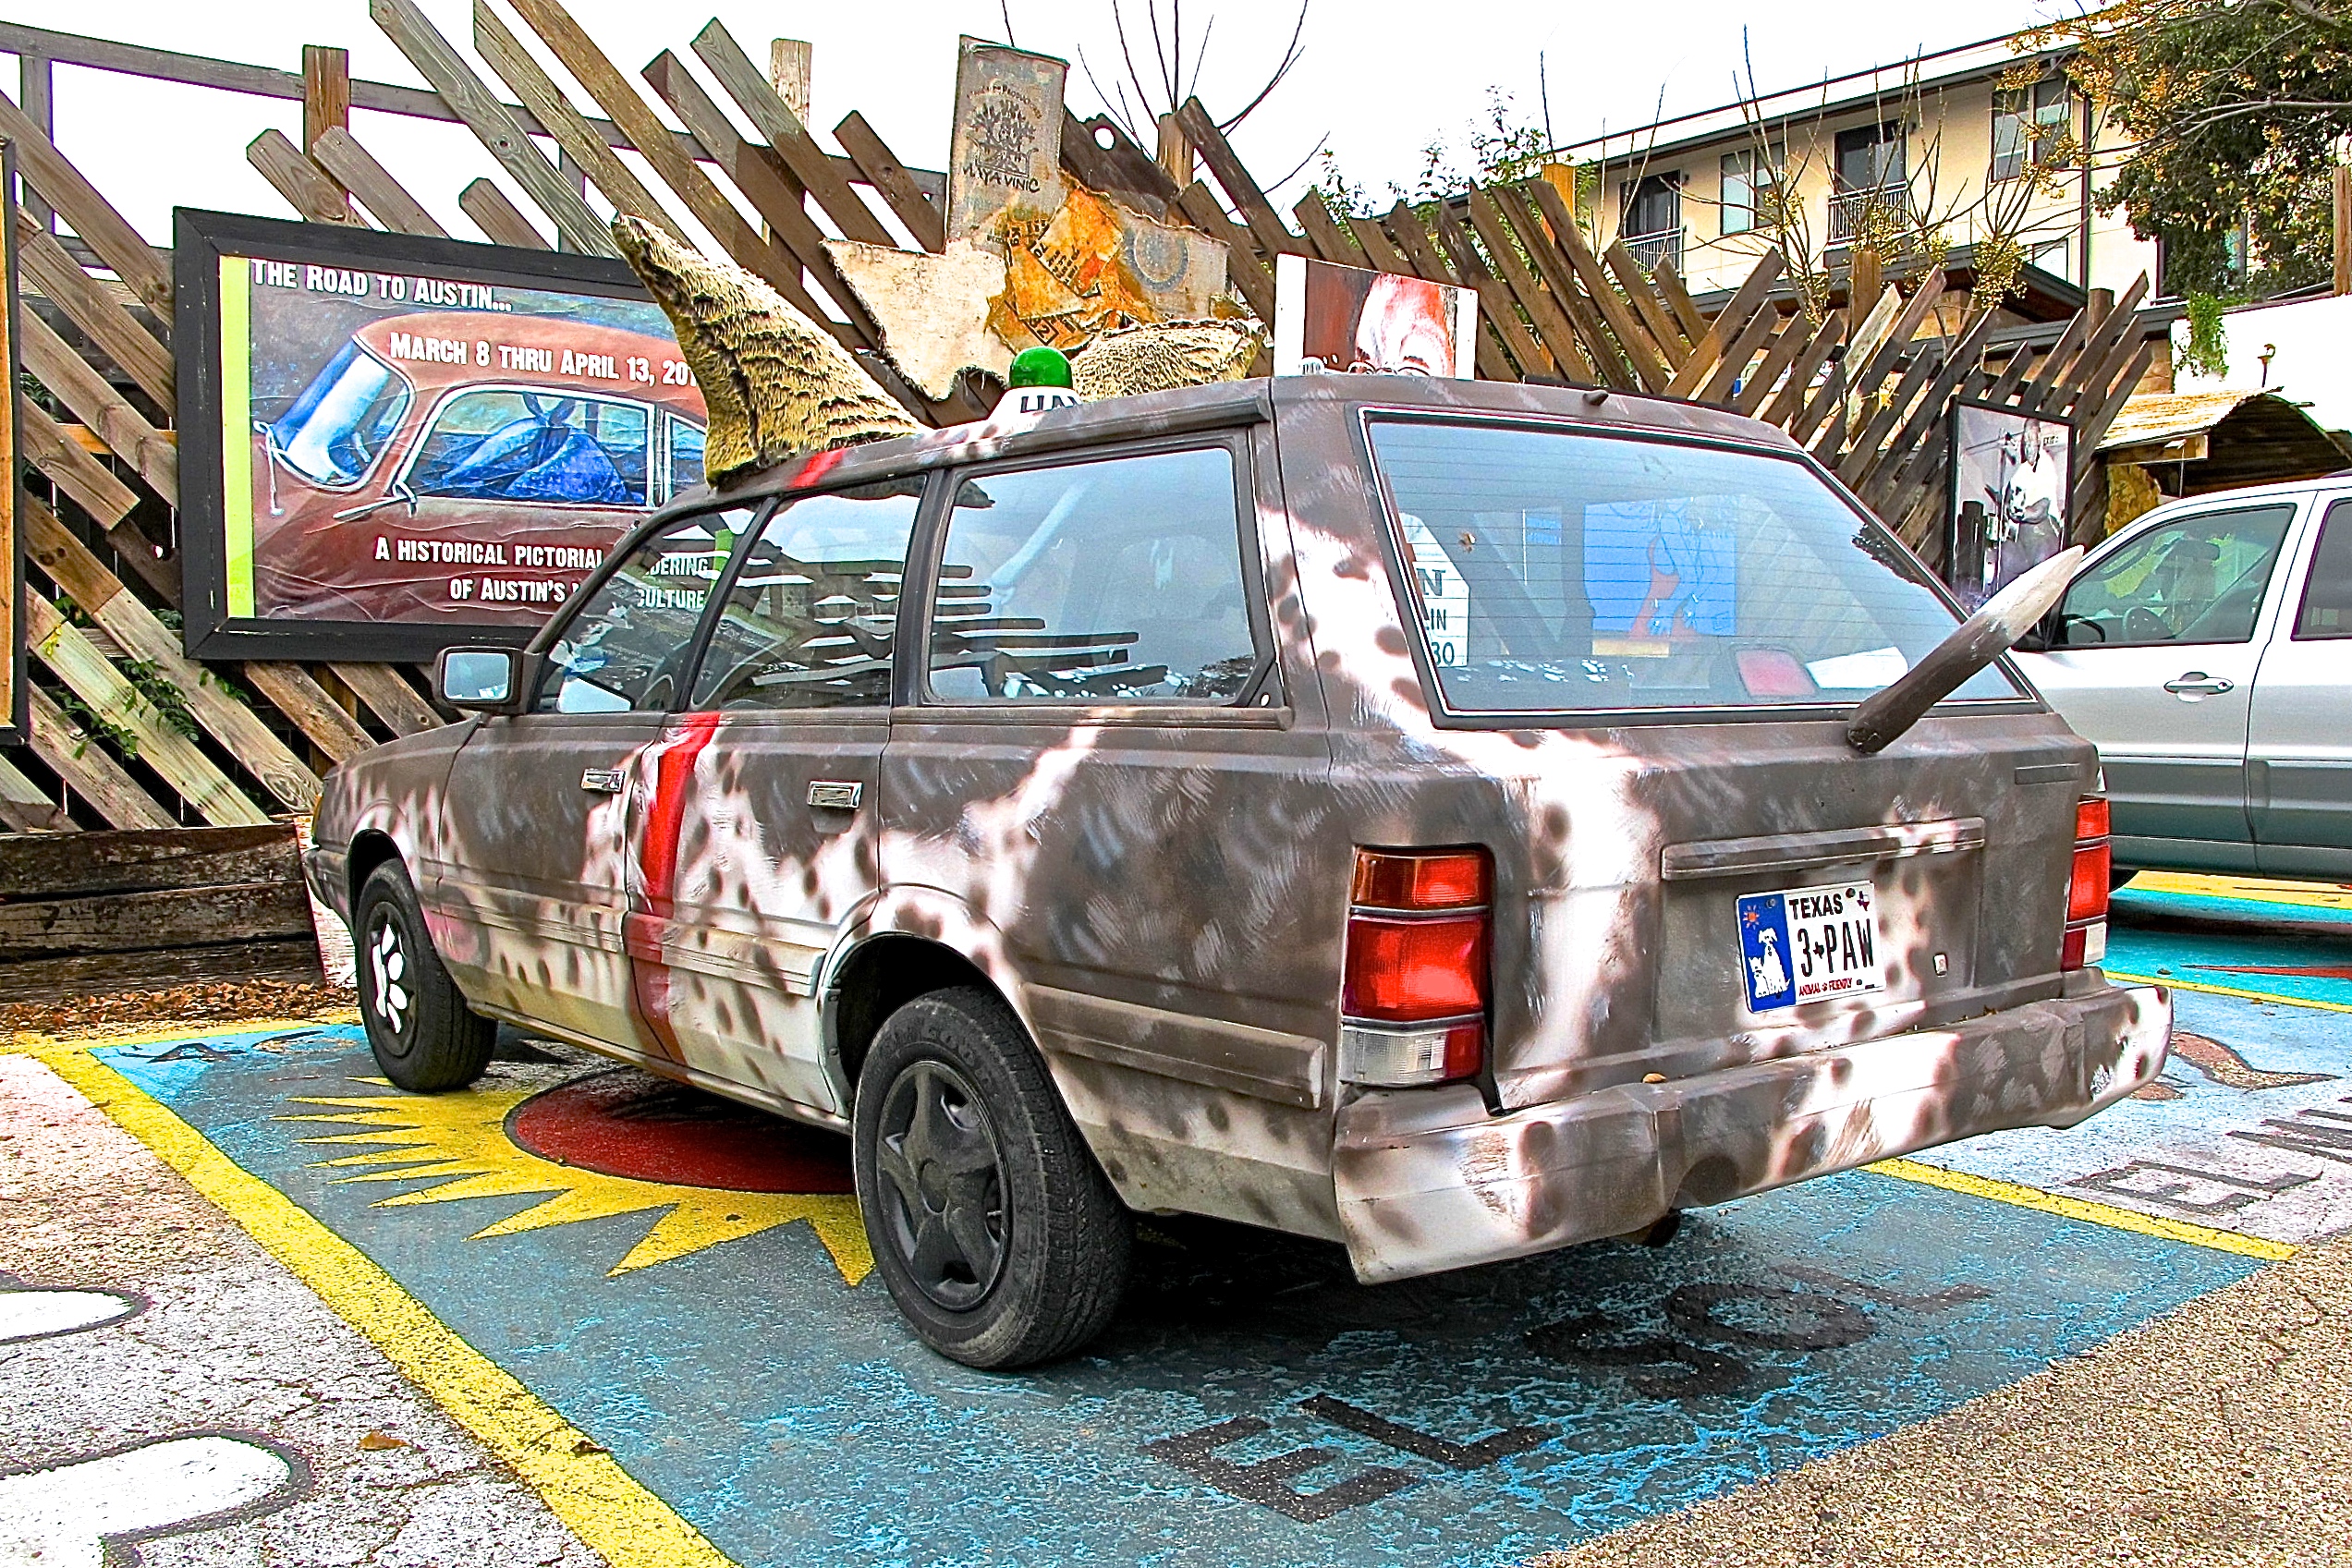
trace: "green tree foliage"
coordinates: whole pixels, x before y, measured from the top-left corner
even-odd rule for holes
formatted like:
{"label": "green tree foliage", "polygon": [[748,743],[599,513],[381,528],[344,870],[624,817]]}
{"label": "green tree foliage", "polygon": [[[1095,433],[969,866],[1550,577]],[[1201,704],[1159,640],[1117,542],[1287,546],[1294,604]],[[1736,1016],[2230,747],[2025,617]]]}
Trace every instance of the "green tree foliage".
{"label": "green tree foliage", "polygon": [[2137,235],[2166,243],[2166,288],[2178,292],[2267,294],[2322,280],[2331,272],[2332,179],[2340,139],[2352,132],[2352,0],[2125,0],[2036,33],[2035,45],[2076,43],[2068,72],[2131,141],[2102,206],[2126,210]]}
{"label": "green tree foliage", "polygon": [[1424,210],[1435,202],[1493,183],[1520,180],[1538,173],[1550,160],[1551,142],[1540,122],[1522,119],[1515,99],[1498,86],[1489,86],[1487,111],[1468,127],[1459,148],[1443,138],[1433,139],[1421,150],[1420,169],[1410,185],[1390,182],[1388,202],[1377,202],[1364,184],[1350,179],[1328,147],[1319,153],[1319,174],[1311,188],[1335,214],[1371,217],[1399,200]]}

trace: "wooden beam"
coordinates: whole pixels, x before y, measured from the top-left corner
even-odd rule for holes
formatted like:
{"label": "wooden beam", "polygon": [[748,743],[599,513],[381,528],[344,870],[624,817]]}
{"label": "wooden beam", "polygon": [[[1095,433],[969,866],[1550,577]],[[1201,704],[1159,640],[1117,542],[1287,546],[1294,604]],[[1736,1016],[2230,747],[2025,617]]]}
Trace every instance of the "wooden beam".
{"label": "wooden beam", "polygon": [[1741,394],[1747,390],[1742,379],[1749,363],[1780,326],[1779,310],[1769,301],[1765,301],[1753,312],[1749,322],[1719,359],[1712,371],[1691,395],[1694,402],[1728,407],[1737,388]]}
{"label": "wooden beam", "polygon": [[331,128],[311,144],[311,157],[330,174],[387,230],[412,235],[447,238],[447,230],[344,128]]}
{"label": "wooden beam", "polygon": [[1319,192],[1311,188],[1293,206],[1292,214],[1311,248],[1323,260],[1340,264],[1359,267],[1368,264],[1360,246],[1350,232],[1341,227],[1329,212]]}
{"label": "wooden beam", "polygon": [[104,529],[118,525],[136,506],[140,497],[108,468],[66,435],[29,396],[20,391],[18,395],[19,427],[25,455],[37,469],[83,507]]}
{"label": "wooden beam", "polygon": [[0,840],[0,899],[42,898],[277,881],[299,887],[299,850],[291,824],[274,823],[260,827],[188,828],[92,833],[75,842],[54,838]]}
{"label": "wooden beam", "polygon": [[274,127],[259,135],[247,148],[247,159],[306,221],[339,225],[358,225],[342,188]]}
{"label": "wooden beam", "polygon": [[1759,261],[1736,294],[1703,334],[1688,347],[1687,355],[1665,389],[1668,396],[1688,397],[1700,389],[1729,346],[1764,312],[1778,313],[1768,297],[1785,268],[1778,250],[1770,250]]}
{"label": "wooden beam", "polygon": [[[1708,328],[1708,319],[1700,312],[1672,261],[1663,259],[1651,272],[1651,279],[1686,341],[1695,343]],[[1767,253],[1777,255],[1777,250]]]}
{"label": "wooden beam", "polygon": [[[879,346],[883,336],[880,328],[825,249],[825,236],[805,212],[799,183],[768,148],[745,141],[729,120],[673,53],[664,50],[644,68],[644,79],[681,118],[737,188],[768,223],[770,244],[781,244],[810,274],[841,311],[855,333],[843,340],[853,348]],[[786,295],[811,320],[831,326],[828,317],[805,292]]]}
{"label": "wooden beam", "polygon": [[1268,259],[1282,253],[1309,254],[1307,246],[1285,225],[1198,98],[1194,97],[1176,111],[1176,118],[1185,136],[1230,200]]}
{"label": "wooden beam", "polygon": [[896,241],[816,143],[792,108],[760,72],[715,18],[693,41],[694,51],[791,172],[847,239],[895,248]]}
{"label": "wooden beam", "polygon": [[1504,284],[1525,310],[1542,345],[1549,352],[1560,373],[1573,382],[1590,385],[1602,385],[1601,378],[1581,349],[1576,327],[1564,310],[1521,260],[1520,245],[1491,194],[1483,190],[1472,190],[1466,204],[1472,223]]}
{"label": "wooden beam", "polygon": [[1554,186],[1548,180],[1538,178],[1521,182],[1519,189],[1532,201],[1593,305],[1600,313],[1644,391],[1661,391],[1673,374],[1660,346],[1611,280]]}
{"label": "wooden beam", "polygon": [[24,774],[4,755],[0,755],[0,819],[13,833],[29,834],[46,833],[67,833],[79,830],[63,808],[48,799],[48,796]]}
{"label": "wooden beam", "polygon": [[334,662],[327,667],[397,735],[403,736],[439,727],[443,722],[413,687],[391,666],[379,663]]}
{"label": "wooden beam", "polygon": [[1790,370],[1799,354],[1811,344],[1816,330],[1800,311],[1783,320],[1770,347],[1765,353],[1755,372],[1730,399],[1729,405],[1735,412],[1752,418],[1772,394],[1783,374]]}
{"label": "wooden beam", "polygon": [[81,796],[104,820],[116,829],[177,828],[177,819],[154,799],[44,692],[35,687],[29,693],[32,750],[68,789]]}
{"label": "wooden beam", "polygon": [[338,763],[372,748],[375,740],[297,664],[271,662],[250,662],[241,667],[248,680],[287,717],[320,751]]}
{"label": "wooden beam", "polygon": [[1768,424],[1785,429],[1788,422],[1806,407],[1814,379],[1834,352],[1843,342],[1846,314],[1842,310],[1832,310],[1789,368],[1785,384],[1757,417]]}
{"label": "wooden beam", "polygon": [[[351,91],[347,51],[338,47],[305,45],[302,52],[304,87],[300,148],[312,149],[330,129],[348,132]],[[323,164],[316,165],[331,179],[337,177]]]}
{"label": "wooden beam", "polygon": [[57,397],[171,504],[178,505],[176,444],[146,420],[34,312],[25,311],[18,316],[19,342],[23,362],[51,394]]}
{"label": "wooden beam", "polygon": [[134,297],[168,320],[172,307],[172,287],[167,266],[104,198],[56,150],[47,136],[13,103],[0,95],[0,137],[14,142],[19,175],[114,272]]}
{"label": "wooden beam", "polygon": [[1574,269],[1552,236],[1548,223],[1537,213],[1523,192],[1512,184],[1488,186],[1485,192],[1508,220],[1512,231],[1523,238],[1525,252],[1558,305],[1575,325],[1579,348],[1603,385],[1620,390],[1633,390],[1639,384],[1626,363],[1605,324],[1578,284]]}
{"label": "wooden beam", "polygon": [[25,594],[26,626],[30,649],[55,675],[100,715],[135,737],[139,760],[164,779],[198,813],[215,825],[256,824],[269,820],[202,752],[196,743],[164,722],[160,711],[42,595]]}
{"label": "wooden beam", "polygon": [[1667,367],[1679,371],[1690,351],[1633,254],[1621,239],[1615,240],[1601,254],[1610,272],[1619,280],[1624,296],[1638,316]]}
{"label": "wooden beam", "polygon": [[944,217],[902,162],[896,158],[859,114],[853,111],[835,128],[834,135],[857,167],[923,249],[935,253],[944,250]]}
{"label": "wooden beam", "polygon": [[171,352],[79,264],[29,211],[19,205],[13,210],[23,275],[61,310],[169,416],[177,412],[177,386]]}
{"label": "wooden beam", "polygon": [[520,249],[553,249],[550,241],[494,182],[484,176],[469,183],[459,195],[458,205],[493,243]]}
{"label": "wooden beam", "polygon": [[1261,322],[1271,323],[1275,317],[1275,288],[1270,264],[1260,259],[1247,231],[1235,225],[1225,213],[1213,194],[1198,179],[1180,195],[1177,206],[1193,224],[1227,246],[1229,275],[1235,286]]}
{"label": "wooden beam", "polygon": [[310,906],[299,881],[275,881],[45,899],[14,899],[0,903],[0,949],[15,960],[94,953],[120,954],[148,948],[172,949],[186,945],[192,931],[213,942],[241,942],[311,933]]}
{"label": "wooden beam", "polygon": [[618,256],[607,226],[538,150],[514,118],[410,0],[369,0],[370,17],[468,126],[499,163],[554,224],[559,234],[574,249],[592,255]]}
{"label": "wooden beam", "polygon": [[472,11],[475,51],[527,107],[597,189],[620,211],[652,222],[684,244],[693,244],[684,230],[571,104],[563,92],[483,0],[475,0]]}
{"label": "wooden beam", "polygon": [[322,782],[245,704],[229,695],[212,673],[183,656],[179,636],[167,628],[41,503],[23,496],[25,548],[30,558],[130,658],[149,664],[179,691],[194,719],[283,806],[299,813],[315,808]]}

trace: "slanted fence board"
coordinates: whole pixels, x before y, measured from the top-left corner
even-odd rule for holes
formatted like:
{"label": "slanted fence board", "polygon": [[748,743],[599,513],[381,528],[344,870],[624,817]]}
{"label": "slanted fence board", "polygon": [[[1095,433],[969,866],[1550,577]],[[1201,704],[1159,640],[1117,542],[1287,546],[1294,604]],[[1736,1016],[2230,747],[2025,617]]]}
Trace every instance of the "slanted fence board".
{"label": "slanted fence board", "polygon": [[37,686],[28,693],[31,733],[32,753],[113,828],[176,828],[176,817],[154,799],[97,741]]}

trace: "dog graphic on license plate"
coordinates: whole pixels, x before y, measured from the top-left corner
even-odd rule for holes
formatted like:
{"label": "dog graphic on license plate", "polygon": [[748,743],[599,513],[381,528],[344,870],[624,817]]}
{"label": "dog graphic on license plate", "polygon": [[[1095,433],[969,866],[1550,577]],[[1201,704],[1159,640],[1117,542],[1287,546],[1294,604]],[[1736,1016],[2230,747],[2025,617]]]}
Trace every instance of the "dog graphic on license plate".
{"label": "dog graphic on license plate", "polygon": [[1806,1003],[1883,990],[1887,980],[1879,958],[1878,900],[1869,881],[1738,895],[1737,911],[1747,1004],[1751,1013],[1764,1013]]}

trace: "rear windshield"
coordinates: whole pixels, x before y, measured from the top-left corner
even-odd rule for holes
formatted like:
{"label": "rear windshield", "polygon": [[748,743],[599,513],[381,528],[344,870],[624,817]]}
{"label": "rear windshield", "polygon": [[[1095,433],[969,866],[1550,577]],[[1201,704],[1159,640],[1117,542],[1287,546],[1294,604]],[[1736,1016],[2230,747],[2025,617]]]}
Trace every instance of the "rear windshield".
{"label": "rear windshield", "polygon": [[[1374,455],[1391,492],[1425,644],[1447,709],[1457,712],[1759,707],[1852,702],[1892,683],[1954,630],[1957,618],[1878,525],[1866,522],[1803,464],[1761,454],[1591,433],[1470,423],[1377,420],[1370,427]],[[1954,694],[1960,699],[2011,699],[2021,692],[1997,666],[1980,672]]]}

